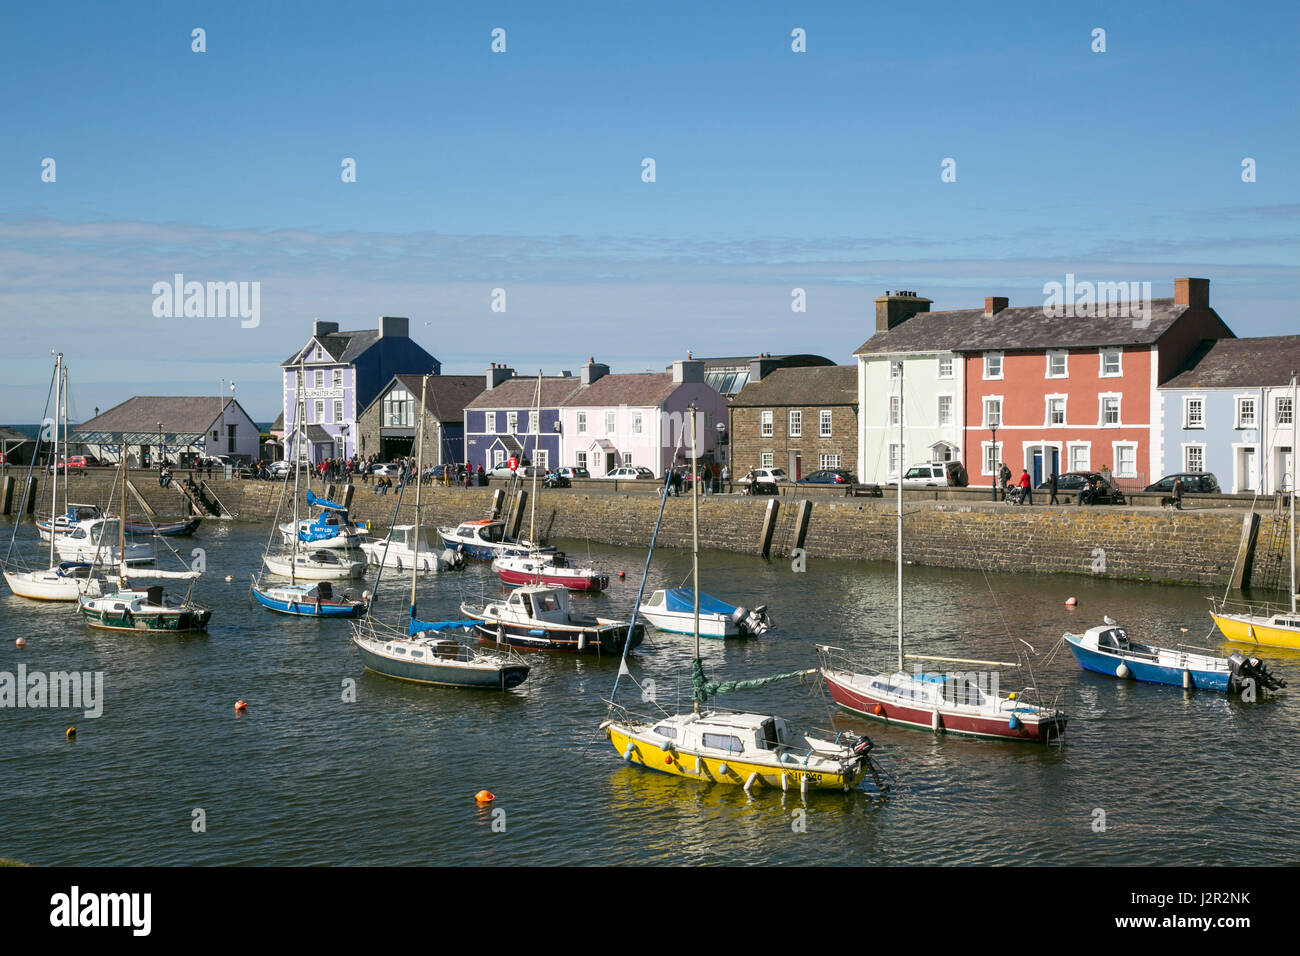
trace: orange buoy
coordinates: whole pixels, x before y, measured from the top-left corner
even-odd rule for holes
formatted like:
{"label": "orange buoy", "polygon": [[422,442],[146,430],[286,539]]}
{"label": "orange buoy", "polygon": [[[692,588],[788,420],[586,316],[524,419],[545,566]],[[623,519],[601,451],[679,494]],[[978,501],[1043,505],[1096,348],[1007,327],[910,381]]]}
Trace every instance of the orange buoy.
{"label": "orange buoy", "polygon": [[873,709],[873,715],[879,716],[884,713],[884,709],[881,704],[877,703]]}
{"label": "orange buoy", "polygon": [[247,705],[245,701],[241,699],[235,702],[234,708],[236,712],[242,712],[246,711]]}
{"label": "orange buoy", "polygon": [[619,571],[617,576],[621,579],[625,579],[625,572],[623,571]]}
{"label": "orange buoy", "polygon": [[1068,607],[1073,607],[1077,605],[1077,599],[1074,597],[1069,597],[1064,604]]}
{"label": "orange buoy", "polygon": [[475,801],[481,803],[487,803],[495,801],[495,796],[489,791],[485,789],[475,793]]}
{"label": "orange buoy", "polygon": [[25,639],[21,637],[18,637],[15,642],[16,647],[21,648],[25,647],[26,643]]}

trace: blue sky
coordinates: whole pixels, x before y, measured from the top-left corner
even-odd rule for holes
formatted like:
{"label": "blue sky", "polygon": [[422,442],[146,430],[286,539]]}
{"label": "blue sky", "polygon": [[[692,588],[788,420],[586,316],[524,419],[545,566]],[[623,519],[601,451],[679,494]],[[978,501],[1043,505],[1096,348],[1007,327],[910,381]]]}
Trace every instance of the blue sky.
{"label": "blue sky", "polygon": [[[1044,282],[1080,278],[1151,281],[1155,295],[1169,295],[1175,275],[1211,277],[1213,303],[1238,335],[1295,333],[1298,259],[1297,5],[1280,3],[895,4],[691,3],[137,3],[7,7],[0,35],[0,313],[8,333],[0,362],[0,423],[40,417],[51,347],[66,352],[79,416],[140,393],[209,393],[232,377],[255,419],[275,417],[277,363],[303,340],[314,316],[366,328],[381,314],[410,315],[414,336],[453,372],[479,372],[491,361],[556,372],[592,355],[622,371],[660,368],[681,355],[814,351],[846,363],[872,330],[872,298],[889,288],[915,289],[943,308],[969,307],[996,293],[1022,305],[1041,301]],[[262,324],[243,330],[235,319],[155,319],[151,286],[179,272],[194,281],[260,281]],[[807,314],[789,311],[793,287],[807,289]],[[491,289],[506,288],[507,313],[490,312]],[[357,160],[357,183],[340,182],[343,157]],[[790,51],[793,28],[807,31],[807,53]],[[1257,182],[1241,182],[1242,158],[1257,161]],[[41,182],[42,158],[55,158],[57,182]],[[657,182],[641,182],[642,158],[655,158]],[[192,28],[205,29],[207,53],[191,52]],[[940,162],[955,159],[957,182],[940,182]],[[506,53],[490,51],[494,27],[506,29]],[[1106,53],[1090,50],[1096,27],[1106,30]]]}

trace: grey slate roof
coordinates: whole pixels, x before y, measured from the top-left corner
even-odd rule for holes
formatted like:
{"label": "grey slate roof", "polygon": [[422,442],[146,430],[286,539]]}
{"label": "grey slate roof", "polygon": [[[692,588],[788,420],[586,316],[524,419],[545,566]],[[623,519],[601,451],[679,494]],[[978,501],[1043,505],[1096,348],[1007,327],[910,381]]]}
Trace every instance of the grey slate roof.
{"label": "grey slate roof", "polygon": [[682,383],[673,383],[672,373],[621,373],[604,375],[588,386],[581,386],[563,402],[566,407],[618,406],[649,407],[661,406]]}
{"label": "grey slate roof", "polygon": [[138,396],[127,400],[95,417],[83,422],[74,429],[76,433],[93,432],[157,433],[159,422],[167,434],[202,434],[218,417],[223,409],[233,404],[242,412],[242,407],[231,397],[223,395],[221,409],[213,400],[213,396]]}
{"label": "grey slate roof", "polygon": [[1188,308],[1168,298],[1150,300],[1149,324],[1138,328],[1131,316],[1104,315],[1104,307],[1090,316],[1056,317],[1046,314],[1042,306],[1006,308],[989,317],[984,316],[983,308],[914,314],[890,330],[876,333],[856,351],[856,355],[913,352],[1060,349],[1149,345],[1155,343]]}
{"label": "grey slate roof", "polygon": [[858,399],[856,366],[824,366],[775,369],[760,381],[748,383],[732,400],[731,407],[815,406],[854,405]]}
{"label": "grey slate roof", "polygon": [[1179,389],[1282,386],[1289,385],[1293,373],[1300,373],[1300,335],[1226,339],[1201,342],[1175,374],[1159,387]]}
{"label": "grey slate roof", "polygon": [[[313,337],[337,363],[351,363],[379,340],[380,336],[378,329],[343,331]],[[297,366],[299,356],[306,346],[298,350],[281,363],[281,367]]]}
{"label": "grey slate roof", "polygon": [[[465,408],[484,388],[484,377],[480,375],[430,375],[424,401],[427,409],[439,422],[463,422]],[[399,374],[394,377],[418,400],[421,393],[421,374]],[[376,398],[376,402],[381,401],[388,390],[387,385]]]}
{"label": "grey slate roof", "polygon": [[[537,381],[535,376],[519,376],[506,381],[492,389],[481,389],[477,397],[466,405],[465,409],[531,409],[535,406]],[[558,408],[582,384],[579,376],[561,376],[557,377],[542,377],[541,408]]]}

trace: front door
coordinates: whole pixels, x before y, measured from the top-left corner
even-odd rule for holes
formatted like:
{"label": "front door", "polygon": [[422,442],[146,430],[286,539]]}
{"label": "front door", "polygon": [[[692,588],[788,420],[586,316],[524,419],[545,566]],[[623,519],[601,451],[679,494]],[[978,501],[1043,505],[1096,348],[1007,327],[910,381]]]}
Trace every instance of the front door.
{"label": "front door", "polygon": [[792,480],[797,481],[802,478],[801,469],[802,458],[800,453],[795,451],[788,452],[788,463],[787,472],[792,476]]}
{"label": "front door", "polygon": [[613,452],[606,452],[605,457],[605,474],[608,474],[613,471],[618,467],[617,457],[617,453]]}
{"label": "front door", "polygon": [[1258,458],[1254,448],[1240,448],[1238,462],[1238,492],[1252,492],[1258,490]]}
{"label": "front door", "polygon": [[[1059,474],[1059,450],[1053,447],[1045,448],[1041,447],[1034,452],[1032,469],[1035,488],[1053,473]],[[1044,472],[1044,453],[1047,453],[1047,470]]]}

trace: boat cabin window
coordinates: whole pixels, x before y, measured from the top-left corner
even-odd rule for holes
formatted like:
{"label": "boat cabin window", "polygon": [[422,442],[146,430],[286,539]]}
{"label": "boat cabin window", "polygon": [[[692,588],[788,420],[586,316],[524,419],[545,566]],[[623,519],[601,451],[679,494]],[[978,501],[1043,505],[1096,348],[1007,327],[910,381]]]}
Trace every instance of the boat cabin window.
{"label": "boat cabin window", "polygon": [[421,658],[424,656],[423,651],[412,650],[409,655],[414,658]]}
{"label": "boat cabin window", "polygon": [[504,536],[504,526],[501,524],[493,524],[481,527],[478,533],[479,537],[483,540],[494,543],[502,541]]}
{"label": "boat cabin window", "polygon": [[536,596],[536,606],[538,611],[546,612],[559,610],[558,600],[554,594],[540,594]]}
{"label": "boat cabin window", "polygon": [[1126,632],[1120,628],[1113,628],[1100,634],[1098,640],[1099,648],[1122,651],[1129,649],[1129,641]]}
{"label": "boat cabin window", "polygon": [[983,696],[976,683],[966,678],[953,676],[945,679],[944,697],[948,702],[959,705],[974,706],[980,706],[983,701]]}
{"label": "boat cabin window", "polygon": [[722,750],[732,753],[742,753],[744,749],[743,745],[738,737],[730,735],[703,733],[703,746]]}
{"label": "boat cabin window", "polygon": [[761,738],[762,746],[766,749],[773,750],[777,748],[781,743],[779,732],[774,718],[770,718],[763,723],[761,730]]}
{"label": "boat cabin window", "polygon": [[669,725],[660,725],[654,729],[654,733],[660,736],[670,739],[676,739],[677,732],[676,728]]}
{"label": "boat cabin window", "polygon": [[1278,616],[1274,619],[1273,624],[1277,626],[1295,628],[1300,628],[1300,619],[1290,619]]}
{"label": "boat cabin window", "polygon": [[665,596],[664,591],[656,591],[646,606],[653,607],[664,605]]}

